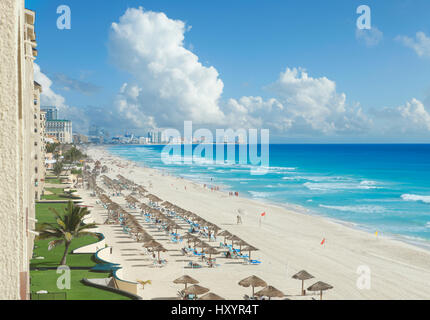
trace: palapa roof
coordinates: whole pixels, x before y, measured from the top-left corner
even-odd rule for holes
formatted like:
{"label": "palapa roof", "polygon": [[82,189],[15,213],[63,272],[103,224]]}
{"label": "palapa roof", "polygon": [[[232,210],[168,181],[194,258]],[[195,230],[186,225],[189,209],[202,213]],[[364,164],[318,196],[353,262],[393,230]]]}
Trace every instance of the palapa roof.
{"label": "palapa roof", "polygon": [[213,247],[209,247],[205,249],[204,248],[204,253],[211,254],[217,254],[220,252],[218,251],[214,248]]}
{"label": "palapa roof", "polygon": [[294,279],[301,280],[307,280],[315,277],[313,276],[306,271],[304,270],[302,270],[300,271],[291,277]]}
{"label": "palapa roof", "polygon": [[245,246],[247,247],[242,248],[242,251],[257,251],[260,250],[250,245]]}
{"label": "palapa roof", "polygon": [[143,247],[150,248],[152,247],[152,248],[156,247],[161,246],[161,244],[154,240],[151,240],[147,242],[143,245],[145,246]]}
{"label": "palapa roof", "polygon": [[187,294],[193,294],[197,295],[204,294],[210,291],[208,288],[203,287],[196,284],[191,286],[186,289],[185,289],[181,291]]}
{"label": "palapa roof", "polygon": [[166,249],[160,244],[161,245],[152,248],[153,250],[154,251],[165,252],[168,250]]}
{"label": "palapa roof", "polygon": [[268,286],[255,293],[255,296],[259,296],[274,297],[284,297],[285,295],[283,292],[277,289],[272,286]]}
{"label": "palapa roof", "polygon": [[225,300],[225,299],[216,294],[210,292],[206,294],[199,298],[198,300]]}
{"label": "palapa roof", "polygon": [[310,291],[323,291],[328,290],[333,288],[334,287],[330,285],[321,281],[319,281],[309,287],[308,288],[307,290]]}
{"label": "palapa roof", "polygon": [[186,275],[181,276],[181,277],[174,280],[173,283],[178,284],[197,284],[200,282],[195,279],[187,275]]}
{"label": "palapa roof", "polygon": [[238,284],[241,286],[246,287],[252,286],[253,287],[266,287],[267,285],[267,283],[265,281],[258,277],[254,275],[251,276],[241,280]]}
{"label": "palapa roof", "polygon": [[231,236],[232,235],[229,231],[225,230],[221,232],[217,235],[220,236]]}

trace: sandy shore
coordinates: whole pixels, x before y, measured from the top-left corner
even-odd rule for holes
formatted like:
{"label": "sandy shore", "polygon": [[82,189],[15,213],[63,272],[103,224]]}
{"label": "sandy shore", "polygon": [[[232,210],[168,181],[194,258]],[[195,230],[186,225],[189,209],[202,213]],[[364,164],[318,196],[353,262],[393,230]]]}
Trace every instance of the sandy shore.
{"label": "sandy shore", "polygon": [[[180,252],[181,245],[171,243],[166,235],[142,223],[169,251],[161,255],[169,261],[164,268],[155,268],[142,252],[142,243],[136,243],[120,230],[119,226],[101,225],[99,230],[105,234],[107,243],[113,247],[112,260],[123,265],[123,278],[130,280],[151,280],[152,284],[139,291],[144,299],[151,299],[175,297],[181,286],[171,282],[185,273],[199,280],[201,285],[209,288],[215,293],[227,299],[242,299],[243,295],[250,293],[250,289],[239,286],[236,282],[250,275],[255,274],[285,293],[292,299],[303,299],[299,295],[301,282],[290,277],[298,271],[304,269],[316,277],[305,282],[305,288],[317,281],[323,281],[330,284],[335,288],[324,293],[324,299],[430,299],[430,252],[396,240],[374,235],[339,224],[324,218],[299,213],[280,207],[238,197],[231,197],[225,192],[214,192],[187,180],[163,174],[158,170],[140,167],[129,161],[112,156],[102,147],[92,147],[86,152],[95,160],[99,160],[111,169],[106,175],[113,178],[120,174],[147,188],[151,193],[193,212],[238,236],[260,250],[252,253],[253,257],[261,261],[261,265],[244,265],[233,260],[218,258],[219,268],[183,269],[188,260],[199,261],[195,258],[183,257]],[[106,217],[106,211],[97,205],[87,190],[78,190],[85,202],[94,206],[92,213],[95,222],[102,223]],[[361,278],[356,271],[370,269],[370,289],[360,288],[357,284]],[[237,209],[244,210],[243,224],[236,225]],[[113,197],[114,201],[125,205],[124,197]],[[259,219],[262,212],[267,212],[260,227]],[[321,245],[322,238],[326,244]],[[310,295],[304,299],[315,297]]]}

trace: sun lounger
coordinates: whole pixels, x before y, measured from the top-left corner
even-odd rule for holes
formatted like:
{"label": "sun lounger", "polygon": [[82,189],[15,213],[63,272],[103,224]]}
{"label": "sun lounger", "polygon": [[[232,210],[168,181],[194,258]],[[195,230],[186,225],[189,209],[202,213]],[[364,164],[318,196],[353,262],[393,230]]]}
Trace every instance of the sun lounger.
{"label": "sun lounger", "polygon": [[261,264],[261,261],[257,260],[251,260],[253,259],[249,260],[251,259],[245,259],[245,263],[244,261],[245,264],[257,265]]}
{"label": "sun lounger", "polygon": [[202,267],[201,265],[197,263],[189,262],[188,265],[188,267],[193,268],[202,268]]}

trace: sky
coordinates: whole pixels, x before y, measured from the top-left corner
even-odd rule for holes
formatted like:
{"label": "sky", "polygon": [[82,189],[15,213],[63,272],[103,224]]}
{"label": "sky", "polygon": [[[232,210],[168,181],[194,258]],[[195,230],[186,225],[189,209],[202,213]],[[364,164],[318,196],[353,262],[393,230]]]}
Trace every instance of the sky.
{"label": "sky", "polygon": [[[36,61],[35,79],[43,85],[42,104],[59,106],[61,117],[73,119],[75,132],[86,134],[92,125],[103,126],[111,135],[132,132],[143,135],[152,127],[182,129],[184,121],[192,121],[194,128],[270,129],[272,142],[428,142],[430,137],[430,2],[426,0],[357,1],[349,0],[312,1],[246,0],[227,1],[171,0],[142,1],[120,0],[105,1],[95,0],[26,0],[26,7],[36,11],[36,32],[39,54]],[[370,7],[371,29],[357,29],[357,9],[361,4]],[[56,13],[60,4],[70,7],[71,29],[59,29],[56,22],[63,12]]]}

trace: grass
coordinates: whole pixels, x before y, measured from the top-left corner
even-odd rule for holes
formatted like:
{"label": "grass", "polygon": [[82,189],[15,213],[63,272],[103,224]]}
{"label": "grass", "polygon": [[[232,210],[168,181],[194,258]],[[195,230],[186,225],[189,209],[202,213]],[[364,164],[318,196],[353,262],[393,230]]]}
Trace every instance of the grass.
{"label": "grass", "polygon": [[63,188],[45,188],[45,190],[49,191],[54,194],[47,195],[43,195],[42,198],[42,200],[60,200],[77,199],[81,199],[81,198],[75,195],[73,195],[70,197],[67,195],[65,195],[64,190]]}
{"label": "grass", "polygon": [[[40,290],[46,290],[49,292],[67,292],[67,300],[130,300],[126,297],[115,293],[84,285],[81,281],[84,278],[103,278],[110,277],[109,273],[92,272],[88,270],[71,270],[71,290],[62,290],[58,289],[56,283],[58,278],[62,274],[57,274],[55,270],[30,270],[31,284],[31,292],[36,292]],[[45,259],[31,259],[30,264],[30,268],[50,268],[58,266],[64,251],[64,244],[56,247],[49,251],[48,248],[49,240],[39,240],[35,241],[34,257],[41,256]],[[93,254],[70,254],[73,250],[83,246],[97,242],[98,238],[90,236],[85,236],[73,239],[70,246],[66,264],[70,267],[80,267],[89,268],[95,266],[96,263],[93,258]],[[36,216],[38,224],[45,223],[56,223],[55,215],[51,212],[49,208],[55,208],[61,214],[67,205],[63,203],[36,203]]]}
{"label": "grass", "polygon": [[56,221],[55,216],[50,209],[51,208],[55,209],[58,213],[62,213],[68,204],[64,203],[36,203],[36,217],[38,221],[38,225],[40,223],[55,223]]}
{"label": "grass", "polygon": [[67,300],[130,300],[129,298],[112,292],[84,285],[81,281],[84,278],[105,278],[110,276],[109,273],[97,273],[84,270],[71,270],[70,277],[70,289],[65,289],[61,290],[57,288],[57,280],[62,274],[57,274],[56,270],[38,271],[33,270],[30,275],[31,277],[31,292],[36,292],[40,290],[46,290],[49,292],[66,292],[67,296]]}
{"label": "grass", "polygon": [[[64,245],[60,245],[56,247],[49,251],[48,248],[48,243],[53,239],[49,239],[45,240],[40,240],[35,242],[36,247],[34,250],[34,256],[36,257],[40,256],[45,258],[41,260],[37,259],[31,259],[30,263],[30,267],[35,267],[39,268],[48,267],[54,267],[58,266],[63,254],[65,249]],[[86,245],[99,241],[97,238],[89,236],[84,236],[82,237],[73,239],[69,249],[69,254],[68,254],[66,263],[68,266],[81,267],[92,267],[96,265],[96,263],[92,258],[93,254],[70,254],[73,250]]]}
{"label": "grass", "polygon": [[53,178],[45,179],[45,182],[51,184],[61,184],[61,180],[58,178],[57,177]]}

